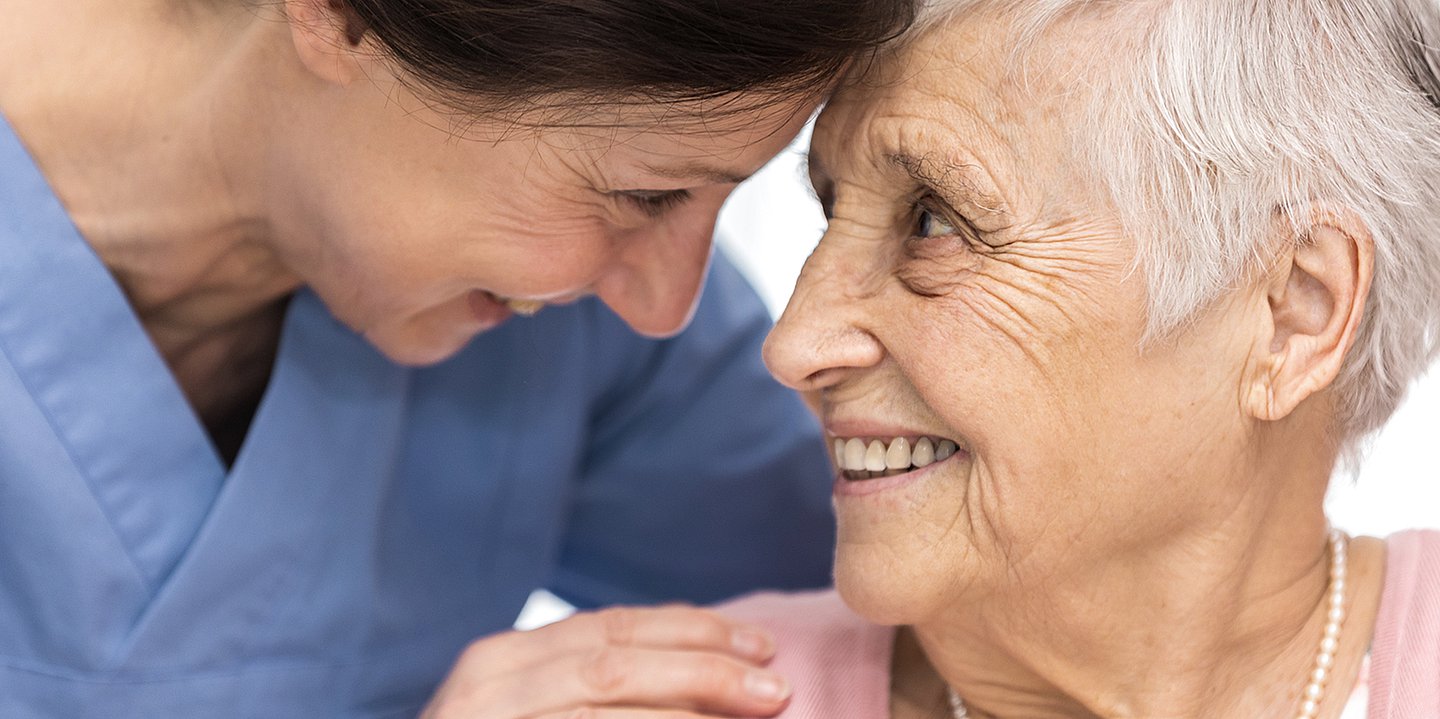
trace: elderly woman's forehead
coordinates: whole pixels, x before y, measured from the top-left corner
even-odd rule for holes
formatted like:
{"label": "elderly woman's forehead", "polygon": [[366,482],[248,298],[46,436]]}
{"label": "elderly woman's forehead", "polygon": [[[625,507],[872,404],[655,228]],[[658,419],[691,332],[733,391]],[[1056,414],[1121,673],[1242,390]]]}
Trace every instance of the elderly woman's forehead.
{"label": "elderly woman's forehead", "polygon": [[[1055,118],[1062,116],[1061,106],[1068,103],[1068,93],[1056,91],[1057,83],[1033,76],[1022,82],[1007,64],[1013,60],[1001,18],[957,16],[928,27],[891,50],[863,77],[852,79],[832,101],[824,117],[816,153],[837,152],[860,162],[849,143],[861,137],[881,147],[872,148],[891,155],[912,144],[941,145],[978,151],[1001,149],[1030,156],[1053,151]],[[830,149],[823,146],[826,135],[835,144]]]}
{"label": "elderly woman's forehead", "polygon": [[945,21],[927,26],[889,48],[867,72],[854,78],[844,89],[845,93],[855,93],[870,100],[943,90],[940,94],[966,88],[998,90],[1005,73],[1000,71],[1008,60],[998,20],[985,17],[954,16]]}

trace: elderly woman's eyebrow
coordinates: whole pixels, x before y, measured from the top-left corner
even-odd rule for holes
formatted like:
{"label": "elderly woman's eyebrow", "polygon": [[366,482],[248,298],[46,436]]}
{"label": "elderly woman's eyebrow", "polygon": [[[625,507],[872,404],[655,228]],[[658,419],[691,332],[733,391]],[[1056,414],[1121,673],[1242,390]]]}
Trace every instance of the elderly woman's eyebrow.
{"label": "elderly woman's eyebrow", "polygon": [[988,214],[1003,215],[1007,212],[1005,203],[985,177],[983,168],[977,164],[960,162],[939,158],[932,154],[920,156],[902,152],[884,155],[889,164],[902,170],[916,182],[928,186],[940,194],[956,197],[962,196],[968,204]]}
{"label": "elderly woman's eyebrow", "polygon": [[913,176],[918,175],[921,171],[923,162],[921,158],[905,153],[891,153],[884,156],[888,163],[905,171]]}
{"label": "elderly woman's eyebrow", "polygon": [[915,180],[934,185],[946,184],[955,174],[964,172],[964,166],[959,164],[937,160],[932,155],[918,156],[906,153],[889,153],[884,158],[892,165],[904,171]]}

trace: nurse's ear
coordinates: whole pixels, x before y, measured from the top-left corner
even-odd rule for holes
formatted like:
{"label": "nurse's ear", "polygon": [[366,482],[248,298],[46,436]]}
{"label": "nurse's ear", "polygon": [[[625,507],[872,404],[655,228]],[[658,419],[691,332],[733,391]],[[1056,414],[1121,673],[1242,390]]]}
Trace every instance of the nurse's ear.
{"label": "nurse's ear", "polygon": [[374,48],[368,47],[369,36],[365,24],[344,0],[285,0],[285,9],[294,45],[300,60],[311,73],[328,82],[345,85],[365,75],[363,65],[377,55]]}

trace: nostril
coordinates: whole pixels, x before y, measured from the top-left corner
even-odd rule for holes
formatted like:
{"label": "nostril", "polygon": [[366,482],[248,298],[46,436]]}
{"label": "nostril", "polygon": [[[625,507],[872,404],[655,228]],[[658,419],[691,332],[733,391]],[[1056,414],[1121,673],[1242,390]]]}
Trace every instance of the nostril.
{"label": "nostril", "polygon": [[838,346],[828,334],[828,329],[799,319],[793,312],[782,317],[767,339],[763,349],[763,359],[770,372],[783,384],[799,391],[810,391],[823,388],[839,381],[851,365],[835,352]]}
{"label": "nostril", "polygon": [[831,386],[839,382],[846,369],[833,367],[815,371],[806,376],[802,382],[801,390],[817,390]]}

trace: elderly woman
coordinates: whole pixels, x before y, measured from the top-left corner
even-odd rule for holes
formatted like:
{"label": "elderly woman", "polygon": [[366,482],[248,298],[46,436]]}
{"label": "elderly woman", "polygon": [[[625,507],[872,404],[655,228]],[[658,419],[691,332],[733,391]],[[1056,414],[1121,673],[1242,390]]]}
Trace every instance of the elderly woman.
{"label": "elderly woman", "polygon": [[1365,717],[1440,717],[1440,535],[1416,531],[1382,539],[1345,536],[1329,527],[1321,503],[1332,475],[1388,417],[1440,343],[1440,11],[1429,0],[1176,0],[1123,3],[956,1],[831,102],[816,127],[810,171],[831,222],[766,350],[769,367],[789,385],[817,395],[840,474],[833,489],[841,527],[835,564],[839,596],[747,600],[730,611],[783,629],[778,662],[797,685],[787,717]]}
{"label": "elderly woman", "polygon": [[[728,192],[788,142],[848,65],[910,23],[913,0],[282,0],[20,0],[4,4],[0,54],[0,717],[411,718],[428,705],[436,717],[527,717],[617,702],[695,705],[751,715],[779,710],[784,686],[761,670],[769,641],[753,629],[703,615],[723,640],[700,650],[676,638],[699,610],[677,610],[628,625],[609,614],[582,618],[546,633],[475,638],[508,629],[532,590],[543,586],[582,606],[682,599],[708,603],[761,587],[800,589],[827,583],[833,534],[825,456],[804,404],[765,373],[759,352],[770,318],[731,265],[710,261],[713,221]],[[605,674],[635,681],[610,702],[585,691],[559,647],[598,648],[619,635],[654,638],[630,665]]]}

